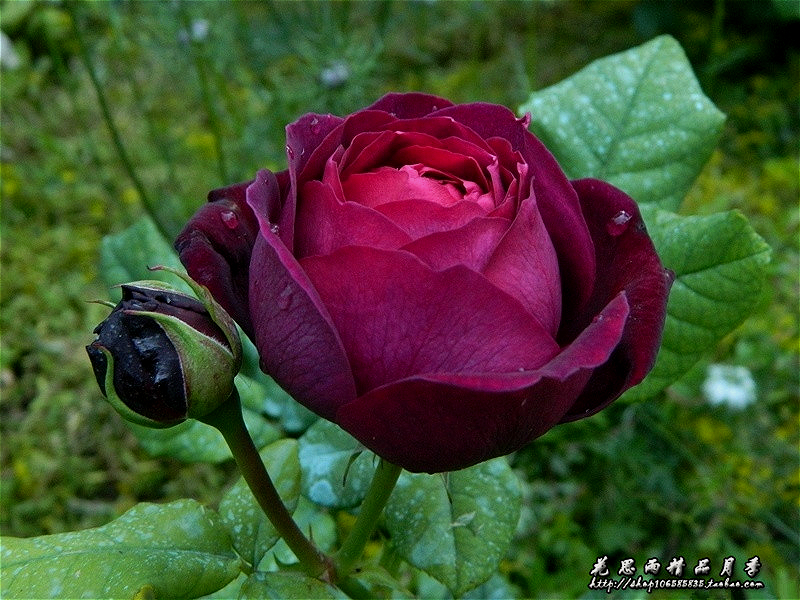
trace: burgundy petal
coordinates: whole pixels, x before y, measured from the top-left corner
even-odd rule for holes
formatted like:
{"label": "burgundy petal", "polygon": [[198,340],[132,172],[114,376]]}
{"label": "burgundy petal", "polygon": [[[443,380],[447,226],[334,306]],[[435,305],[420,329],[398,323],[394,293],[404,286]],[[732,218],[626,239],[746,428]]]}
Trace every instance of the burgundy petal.
{"label": "burgundy petal", "polygon": [[339,405],[356,396],[351,368],[339,337],[327,311],[303,270],[275,233],[262,231],[253,248],[250,278],[250,310],[255,337],[254,341],[259,353],[262,369],[271,376],[298,401],[323,417],[332,419]]}
{"label": "burgundy petal", "polygon": [[452,102],[446,99],[427,94],[414,92],[410,93],[388,93],[367,108],[370,110],[378,110],[387,112],[401,119],[417,118],[446,107],[452,106]]}
{"label": "burgundy petal", "polygon": [[343,196],[349,201],[358,203],[368,207],[374,207],[392,202],[408,200],[423,200],[446,206],[452,205],[463,197],[463,193],[459,193],[451,186],[445,186],[434,179],[422,176],[414,169],[410,167],[405,167],[398,169],[391,167],[384,167],[368,173],[356,173],[347,178],[342,184]]}
{"label": "burgundy petal", "polygon": [[372,209],[353,202],[340,202],[331,187],[318,181],[306,182],[303,191],[303,207],[296,226],[296,257],[303,257],[311,255],[328,254],[343,246],[352,245],[365,245],[378,248],[396,249],[409,242],[411,238],[382,214]]}
{"label": "burgundy petal", "polygon": [[301,263],[328,310],[346,349],[360,393],[397,380],[423,373],[504,372],[535,368],[545,363],[559,350],[552,338],[517,302],[495,287],[479,274],[461,265],[435,272],[409,253],[362,247],[345,247],[329,255],[302,259]]}
{"label": "burgundy petal", "polygon": [[189,275],[196,281],[209,289],[213,296],[252,339],[253,329],[250,319],[248,298],[249,269],[252,247],[258,232],[258,223],[245,198],[250,181],[215,190],[209,193],[209,202],[199,209],[176,238],[174,246]]}
{"label": "burgundy petal", "polygon": [[388,460],[412,472],[440,472],[461,469],[514,451],[544,433],[559,421],[578,396],[594,368],[604,363],[620,340],[628,313],[628,307],[624,294],[620,294],[592,324],[572,343],[547,364],[531,372],[504,374],[425,375],[391,383],[371,391],[339,409],[335,421],[367,447]]}
{"label": "burgundy petal", "polygon": [[[519,120],[506,108],[498,105],[479,103],[457,105],[437,112],[436,116],[446,115],[471,128],[486,139],[497,137],[507,139],[512,148],[520,153],[529,170],[541,215],[552,240],[558,256],[562,278],[564,304],[562,314],[565,320],[584,309],[592,292],[591,282],[595,271],[595,261],[591,240],[576,193],[553,156],[539,140],[527,130],[525,119]],[[560,336],[562,342],[570,341]]]}
{"label": "burgundy petal", "polygon": [[650,239],[635,203],[623,192],[607,183],[592,178],[572,182],[579,196],[594,243],[598,264],[593,295],[583,319],[579,318],[572,325],[580,329],[580,323],[600,311],[606,302],[624,290],[630,305],[630,316],[620,344],[606,364],[596,370],[583,393],[563,420],[569,421],[593,414],[607,405],[627,389],[640,382],[653,366],[660,344],[666,304],[674,275],[663,267]]}
{"label": "burgundy petal", "polygon": [[419,238],[432,233],[454,229],[462,226],[474,219],[485,216],[487,212],[477,203],[464,200],[446,207],[434,202],[419,200],[405,200],[392,202],[375,207],[377,211],[384,215],[413,239]]}
{"label": "burgundy petal", "polygon": [[503,218],[475,218],[462,227],[430,234],[405,245],[401,249],[411,252],[433,269],[442,270],[459,264],[478,272],[483,272],[488,261],[509,226],[509,221]]}
{"label": "burgundy petal", "polygon": [[539,212],[534,198],[529,198],[523,202],[513,223],[496,249],[484,272],[485,276],[497,286],[522,302],[531,314],[536,317],[545,329],[555,336],[560,324],[561,310],[561,285],[559,272],[558,259]]}

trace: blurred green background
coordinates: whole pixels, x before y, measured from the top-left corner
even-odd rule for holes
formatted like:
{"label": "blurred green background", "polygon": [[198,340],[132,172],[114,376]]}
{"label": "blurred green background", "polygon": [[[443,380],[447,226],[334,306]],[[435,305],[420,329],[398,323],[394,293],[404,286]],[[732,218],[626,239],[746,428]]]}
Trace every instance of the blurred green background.
{"label": "blurred green background", "polygon": [[[212,188],[251,177],[257,168],[285,169],[284,126],[306,112],[347,113],[367,105],[385,92],[418,90],[442,95],[456,102],[489,101],[517,108],[533,91],[557,82],[594,60],[669,32],[683,45],[705,91],[728,117],[721,143],[685,201],[685,214],[740,209],[774,250],[769,287],[754,315],[664,397],[640,404],[616,404],[592,418],[556,428],[511,459],[525,484],[525,507],[519,535],[501,569],[522,596],[558,598],[584,595],[594,560],[605,553],[614,561],[683,554],[690,564],[707,555],[715,566],[732,553],[760,556],[767,590],[746,597],[798,597],[798,524],[798,145],[800,141],[800,2],[700,1],[362,2],[152,2],[66,3],[8,1],[0,3],[2,32],[2,205],[0,306],[1,466],[0,530],[3,535],[34,536],[103,524],[139,501],[193,497],[213,505],[236,475],[233,465],[190,464],[149,457],[99,393],[83,348],[108,309],[86,302],[109,294],[97,271],[101,237],[121,231],[145,213],[156,214],[171,237]],[[755,401],[743,407],[712,403],[714,381],[730,392],[746,390],[752,379]],[[119,148],[110,134],[103,103],[115,125]],[[743,367],[720,378],[718,365]],[[725,592],[694,597],[745,597]]]}

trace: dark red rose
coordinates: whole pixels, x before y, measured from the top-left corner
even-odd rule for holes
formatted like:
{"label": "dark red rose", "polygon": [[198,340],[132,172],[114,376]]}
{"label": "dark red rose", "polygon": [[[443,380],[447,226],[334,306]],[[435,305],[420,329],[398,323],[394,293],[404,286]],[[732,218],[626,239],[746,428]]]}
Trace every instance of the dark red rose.
{"label": "dark red rose", "polygon": [[642,379],[653,364],[659,346],[672,274],[662,267],[633,200],[612,185],[593,179],[569,181],[547,149],[527,130],[528,118],[518,119],[505,107],[482,103],[455,105],[441,98],[413,93],[391,94],[346,118],[309,113],[287,127],[288,170],[277,173],[261,170],[252,181],[213,191],[177,239],[176,247],[191,276],[207,287],[256,343],[264,370],[305,406],[344,428],[378,455],[409,470],[435,472],[460,469],[514,451],[557,424],[592,415]]}

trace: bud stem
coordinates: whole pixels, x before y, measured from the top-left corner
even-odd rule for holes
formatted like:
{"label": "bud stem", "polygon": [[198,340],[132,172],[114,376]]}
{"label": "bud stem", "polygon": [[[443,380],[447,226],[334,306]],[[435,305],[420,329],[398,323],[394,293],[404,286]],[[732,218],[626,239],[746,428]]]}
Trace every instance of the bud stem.
{"label": "bud stem", "polygon": [[231,396],[216,409],[200,419],[219,430],[230,448],[242,475],[265,514],[276,530],[296,556],[304,570],[311,576],[332,579],[333,569],[330,558],[318,549],[314,545],[300,530],[281,499],[262,461],[243,420],[239,396],[235,387]]}
{"label": "bud stem", "polygon": [[334,558],[336,573],[339,578],[346,576],[355,562],[362,554],[365,547],[377,524],[377,521],[393,490],[403,468],[381,459],[374,475],[368,491],[352,529]]}

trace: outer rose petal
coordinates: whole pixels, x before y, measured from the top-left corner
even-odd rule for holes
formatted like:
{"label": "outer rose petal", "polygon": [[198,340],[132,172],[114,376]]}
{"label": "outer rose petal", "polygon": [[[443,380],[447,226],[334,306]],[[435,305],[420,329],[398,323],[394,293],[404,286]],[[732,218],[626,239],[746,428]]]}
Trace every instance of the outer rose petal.
{"label": "outer rose petal", "polygon": [[563,420],[569,421],[591,415],[605,407],[627,389],[640,382],[653,366],[660,344],[666,304],[674,274],[663,267],[650,239],[634,201],[623,192],[607,183],[593,179],[584,179],[571,182],[579,196],[594,244],[597,258],[597,269],[594,291],[584,319],[576,319],[577,325],[599,311],[608,300],[624,290],[629,300],[631,313],[621,341],[607,363],[597,369],[580,397]]}
{"label": "outer rose petal", "polygon": [[260,356],[262,369],[271,376],[299,402],[325,418],[331,419],[340,404],[356,396],[352,372],[339,336],[316,292],[294,257],[273,232],[262,230],[253,248],[250,284],[250,310],[255,337],[254,341]]}
{"label": "outer rose petal", "polygon": [[258,232],[258,223],[252,211],[245,201],[246,190],[251,182],[244,182],[209,192],[209,203],[201,207],[190,220],[176,239],[174,246],[189,275],[199,283],[207,287],[214,297],[251,338],[253,333],[249,312],[248,292],[249,284],[249,269],[251,250]]}
{"label": "outer rose petal", "polygon": [[423,117],[433,112],[446,107],[453,106],[452,102],[443,98],[423,93],[388,93],[367,108],[370,110],[378,110],[387,112],[400,119],[407,119]]}
{"label": "outer rose petal", "polygon": [[443,271],[431,270],[410,253],[362,247],[345,247],[330,255],[305,258],[301,263],[328,310],[350,359],[359,393],[404,378],[425,373],[504,372],[538,368],[559,351],[552,338],[518,302],[498,289],[479,274],[460,265]]}
{"label": "outer rose petal", "polygon": [[544,433],[557,423],[579,395],[594,368],[604,363],[620,340],[628,313],[628,307],[624,294],[620,294],[580,336],[547,364],[532,372],[506,374],[424,375],[395,382],[376,389],[341,407],[334,420],[367,447],[388,460],[412,472],[439,472],[457,470],[512,452]]}

